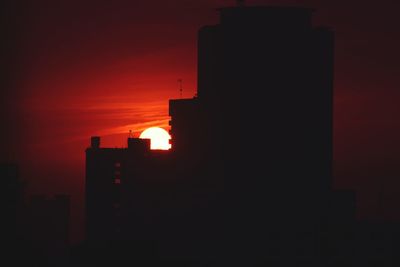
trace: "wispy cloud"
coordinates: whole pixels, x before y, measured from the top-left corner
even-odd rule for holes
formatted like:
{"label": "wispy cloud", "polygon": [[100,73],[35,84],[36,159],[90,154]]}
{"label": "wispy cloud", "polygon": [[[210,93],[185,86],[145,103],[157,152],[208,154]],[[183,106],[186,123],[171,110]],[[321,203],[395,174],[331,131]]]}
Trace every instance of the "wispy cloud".
{"label": "wispy cloud", "polygon": [[102,136],[118,134],[127,133],[131,130],[135,132],[141,132],[150,127],[155,127],[168,128],[168,123],[169,119],[167,117],[166,119],[156,120],[145,122],[140,122],[121,126],[110,128],[100,130],[95,134]]}
{"label": "wispy cloud", "polygon": [[[79,142],[86,139],[91,136],[98,135],[103,137],[124,134],[128,134],[131,129],[136,136],[145,129],[151,127],[160,127],[169,130],[168,101],[163,99],[153,100],[124,97],[109,97],[97,96],[89,98],[71,98],[63,99],[62,104],[48,101],[49,105],[40,105],[40,102],[30,101],[28,106],[30,116],[35,123],[41,125],[40,129],[36,127],[32,133],[35,137],[30,141],[37,146],[52,146],[56,143],[62,143]],[[53,138],[53,136],[58,136],[58,138]]]}

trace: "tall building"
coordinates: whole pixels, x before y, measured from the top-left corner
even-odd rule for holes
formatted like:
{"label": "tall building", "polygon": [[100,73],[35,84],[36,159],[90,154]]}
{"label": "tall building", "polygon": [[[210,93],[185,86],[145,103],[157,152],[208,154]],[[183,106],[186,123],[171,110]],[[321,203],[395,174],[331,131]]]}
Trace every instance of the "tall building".
{"label": "tall building", "polygon": [[168,181],[169,155],[169,151],[156,151],[150,150],[150,139],[128,138],[127,148],[103,148],[100,144],[100,137],[91,137],[91,146],[86,151],[86,231],[87,239],[91,241],[99,241],[129,238],[133,235],[137,236],[146,232],[144,227],[148,227],[148,233],[155,228],[150,226],[152,215],[152,207],[158,205],[154,202],[162,201],[157,194],[168,186],[162,184]]}
{"label": "tall building", "polygon": [[[172,146],[196,148],[185,152],[189,155],[199,153],[203,168],[207,169],[207,177],[224,189],[220,200],[222,228],[214,232],[225,232],[224,238],[240,252],[248,250],[243,257],[251,257],[272,233],[279,232],[289,235],[309,235],[322,227],[327,216],[332,179],[332,124],[334,35],[330,29],[312,27],[312,9],[292,7],[243,7],[220,8],[220,24],[202,27],[199,32],[198,45],[198,95],[197,99],[170,101]],[[189,100],[192,108],[196,105],[197,111],[188,112],[182,108],[182,115],[177,104]],[[190,135],[192,129],[199,129],[198,134]],[[309,243],[314,245],[316,240]]]}
{"label": "tall building", "polygon": [[[221,152],[215,151],[230,165],[236,161],[240,162],[237,166],[243,166],[245,174],[254,169],[254,183],[277,183],[281,180],[286,188],[289,183],[296,188],[300,188],[330,189],[331,180],[332,142],[333,35],[331,30],[323,28],[314,28],[311,23],[312,10],[303,8],[259,7],[220,8],[221,24],[203,27],[199,32],[198,57],[198,91],[199,107],[204,113],[207,129],[211,134],[212,147],[219,147]],[[264,156],[248,157],[260,153]],[[260,179],[260,173],[268,179]],[[285,181],[278,178],[285,176]],[[243,183],[241,178],[236,182]]]}
{"label": "tall building", "polygon": [[143,171],[140,167],[145,159],[146,154],[150,149],[150,143],[146,140],[129,139],[128,148],[102,148],[100,144],[100,137],[91,137],[91,145],[86,151],[86,226],[87,238],[90,240],[97,240],[112,239],[117,236],[121,226],[120,223],[121,189],[127,182],[127,174],[126,169],[130,161],[133,163],[132,170],[137,173]]}

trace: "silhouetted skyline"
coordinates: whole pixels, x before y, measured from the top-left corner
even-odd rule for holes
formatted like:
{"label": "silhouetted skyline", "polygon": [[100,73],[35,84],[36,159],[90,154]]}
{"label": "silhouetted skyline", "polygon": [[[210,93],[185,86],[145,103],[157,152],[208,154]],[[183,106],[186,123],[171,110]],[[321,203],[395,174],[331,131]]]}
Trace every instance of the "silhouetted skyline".
{"label": "silhouetted skyline", "polygon": [[[368,237],[376,229],[383,230],[382,225],[374,224],[362,230],[356,229],[363,224],[356,220],[357,197],[354,191],[335,190],[332,185],[333,157],[334,31],[325,27],[315,27],[311,24],[313,9],[298,7],[240,6],[219,9],[220,19],[219,24],[204,26],[198,32],[198,91],[195,97],[187,99],[172,99],[169,103],[172,148],[168,151],[150,150],[150,140],[128,137],[126,148],[108,148],[101,145],[101,136],[91,136],[91,145],[86,150],[86,239],[80,248],[78,260],[96,263],[116,259],[135,264],[146,263],[152,265],[179,263],[186,265],[210,266],[304,266],[353,265],[371,256],[359,255],[360,239],[366,238],[367,248],[375,243]],[[269,126],[259,130],[261,138],[257,140],[246,139],[245,130],[263,121]],[[381,264],[392,264],[399,259],[392,254],[381,255],[372,247],[371,257]],[[376,234],[385,241],[385,249],[393,250],[398,248],[392,242],[397,235],[390,238],[386,233]],[[118,252],[122,247],[134,251],[130,257],[123,256]],[[109,256],[91,254],[105,249],[111,251]]]}
{"label": "silhouetted skyline", "polygon": [[[196,90],[196,32],[201,25],[215,24],[218,13],[212,10],[218,6],[234,4],[227,1],[188,4],[184,1],[152,2],[118,1],[106,4],[100,1],[80,3],[58,1],[57,3],[30,3],[6,1],[3,17],[6,22],[6,36],[3,49],[4,58],[1,97],[1,121],[3,125],[1,135],[1,158],[8,162],[17,162],[28,193],[66,193],[71,195],[74,241],[84,237],[78,226],[83,225],[82,212],[84,180],[84,158],[81,152],[88,146],[88,136],[103,135],[102,143],[110,147],[125,145],[128,129],[135,127],[134,131],[155,125],[168,127],[168,99],[179,97],[178,77],[184,80],[183,97],[192,97]],[[306,1],[307,6],[315,7],[316,24],[329,25],[336,31],[335,67],[334,148],[334,187],[339,188],[356,189],[358,200],[357,210],[360,217],[375,217],[398,218],[397,206],[400,202],[398,195],[399,128],[397,122],[400,114],[397,106],[399,80],[395,74],[399,57],[399,37],[396,23],[398,4],[387,1],[372,3],[350,1],[345,3]],[[251,140],[259,135],[257,130],[250,126],[243,134]],[[257,97],[252,90],[248,95]]]}

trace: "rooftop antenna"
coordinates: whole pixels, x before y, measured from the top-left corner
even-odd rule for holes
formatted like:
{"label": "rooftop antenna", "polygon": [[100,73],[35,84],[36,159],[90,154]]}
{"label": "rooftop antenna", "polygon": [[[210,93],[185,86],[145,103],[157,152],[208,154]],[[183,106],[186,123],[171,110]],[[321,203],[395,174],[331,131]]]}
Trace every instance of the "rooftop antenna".
{"label": "rooftop antenna", "polygon": [[238,7],[242,7],[245,6],[245,0],[236,0],[237,4]]}
{"label": "rooftop antenna", "polygon": [[180,97],[182,100],[182,95],[183,89],[182,84],[183,80],[182,79],[178,79],[178,83],[180,84],[179,92],[180,90]]}

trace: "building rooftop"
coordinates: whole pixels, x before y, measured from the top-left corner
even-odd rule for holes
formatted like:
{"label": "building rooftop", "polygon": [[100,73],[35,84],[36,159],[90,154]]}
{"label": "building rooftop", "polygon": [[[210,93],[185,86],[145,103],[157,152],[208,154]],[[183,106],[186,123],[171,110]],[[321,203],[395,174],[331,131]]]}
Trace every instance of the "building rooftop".
{"label": "building rooftop", "polygon": [[217,9],[220,13],[221,21],[220,19],[221,24],[236,24],[240,23],[253,24],[272,24],[287,25],[308,26],[311,24],[311,20],[314,9],[305,7],[300,7],[292,6],[288,7],[276,6],[242,6],[240,7],[226,7]]}
{"label": "building rooftop", "polygon": [[313,8],[298,6],[235,6],[231,7],[227,7],[217,8],[218,11],[222,12],[226,11],[247,12],[266,12],[285,13],[290,12],[295,13],[293,12],[302,13],[311,13],[315,11],[315,9]]}

